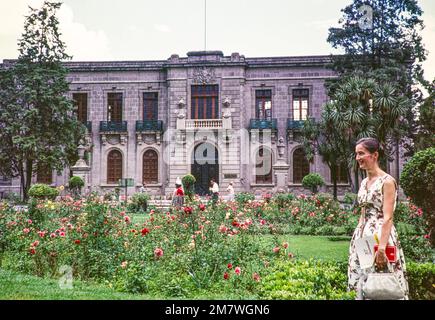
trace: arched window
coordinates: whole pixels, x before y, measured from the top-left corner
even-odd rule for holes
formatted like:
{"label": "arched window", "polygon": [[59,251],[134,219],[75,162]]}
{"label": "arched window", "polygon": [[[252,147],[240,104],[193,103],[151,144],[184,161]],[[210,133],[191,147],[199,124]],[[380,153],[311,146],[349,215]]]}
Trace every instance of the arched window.
{"label": "arched window", "polygon": [[52,184],[52,171],[50,167],[51,166],[40,164],[38,165],[37,166],[37,183],[50,184]]}
{"label": "arched window", "polygon": [[121,180],[122,178],[122,155],[120,151],[116,150],[111,150],[108,155],[107,166],[107,183],[112,184],[118,184],[120,178]]}
{"label": "arched window", "polygon": [[256,179],[256,183],[272,183],[272,154],[270,150],[266,148],[260,147],[256,155],[256,167],[255,171]]}
{"label": "arched window", "polygon": [[294,151],[293,156],[293,183],[302,183],[302,180],[305,175],[309,174],[309,163],[302,148],[299,148]]}
{"label": "arched window", "polygon": [[146,150],[143,156],[143,182],[144,184],[151,183],[157,183],[158,181],[158,157],[157,153],[153,150]]}

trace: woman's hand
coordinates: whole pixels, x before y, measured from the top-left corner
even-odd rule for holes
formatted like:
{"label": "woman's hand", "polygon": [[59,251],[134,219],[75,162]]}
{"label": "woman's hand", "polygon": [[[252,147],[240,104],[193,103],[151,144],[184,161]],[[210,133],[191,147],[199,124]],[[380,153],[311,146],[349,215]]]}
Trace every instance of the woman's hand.
{"label": "woman's hand", "polygon": [[384,270],[387,267],[388,259],[385,253],[385,250],[381,249],[380,249],[376,252],[375,257],[375,263],[376,267],[380,270]]}

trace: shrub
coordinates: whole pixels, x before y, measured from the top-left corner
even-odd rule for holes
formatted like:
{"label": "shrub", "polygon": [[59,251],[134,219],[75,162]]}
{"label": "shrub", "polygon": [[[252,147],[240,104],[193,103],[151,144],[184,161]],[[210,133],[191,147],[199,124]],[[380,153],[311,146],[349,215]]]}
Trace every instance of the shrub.
{"label": "shrub", "polygon": [[407,265],[407,269],[410,293],[410,299],[417,300],[435,300],[435,289],[434,285],[435,281],[435,264],[431,262],[422,264],[423,263],[417,263],[409,262]]}
{"label": "shrub", "polygon": [[190,198],[188,199],[192,199],[194,192],[194,186],[196,182],[196,178],[193,175],[189,174],[187,175],[185,175],[182,179],[182,183],[184,187],[185,194]]}
{"label": "shrub", "polygon": [[74,176],[69,179],[69,187],[73,189],[75,188],[79,189],[83,187],[84,186],[84,182],[82,178],[77,176]]}
{"label": "shrub", "polygon": [[145,211],[147,210],[148,204],[149,199],[150,201],[150,197],[148,194],[144,193],[136,193],[131,197],[131,201],[128,205],[128,210],[132,212]]}
{"label": "shrub", "polygon": [[295,196],[291,193],[278,193],[274,195],[273,200],[277,205],[279,209],[283,208],[288,207],[295,198]]}
{"label": "shrub", "polygon": [[82,178],[77,176],[74,176],[69,179],[69,187],[77,198],[80,195],[81,191],[81,189],[84,185],[85,184]]}
{"label": "shrub", "polygon": [[423,209],[426,219],[429,223],[431,240],[432,245],[435,245],[435,163],[435,146],[416,153],[404,166],[400,179],[401,185],[406,195],[410,197],[415,204]]}
{"label": "shrub", "polygon": [[357,194],[353,193],[345,193],[343,201],[345,204],[349,204],[351,205],[355,203],[353,202],[355,202],[357,198]]}
{"label": "shrub", "polygon": [[54,200],[59,194],[58,190],[49,186],[45,184],[36,184],[32,185],[28,192],[28,195],[33,198],[40,199],[50,199]]}
{"label": "shrub", "polygon": [[244,192],[240,192],[235,195],[235,199],[236,201],[239,205],[243,205],[247,203],[249,202],[247,201],[251,201],[255,200],[255,195],[251,193]]}
{"label": "shrub", "polygon": [[265,299],[307,300],[340,300],[345,299],[347,300],[355,298],[355,292],[347,292],[347,275],[345,271],[345,266],[335,262],[327,262],[312,260],[294,260],[289,262],[278,262],[273,268],[270,274],[265,277],[260,290],[260,296]]}
{"label": "shrub", "polygon": [[303,178],[302,183],[303,187],[310,189],[313,193],[317,193],[319,187],[323,185],[324,185],[324,181],[322,177],[319,174],[315,173],[310,173]]}

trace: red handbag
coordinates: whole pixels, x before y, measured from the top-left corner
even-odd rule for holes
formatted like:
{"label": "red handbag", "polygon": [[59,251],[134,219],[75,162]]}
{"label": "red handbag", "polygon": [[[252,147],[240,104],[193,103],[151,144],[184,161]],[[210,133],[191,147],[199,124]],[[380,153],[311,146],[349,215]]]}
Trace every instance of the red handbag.
{"label": "red handbag", "polygon": [[[386,254],[388,261],[392,263],[395,262],[396,262],[397,258],[396,246],[386,246],[385,254]],[[374,247],[374,250],[375,254],[378,250],[378,246],[379,247],[376,243]]]}

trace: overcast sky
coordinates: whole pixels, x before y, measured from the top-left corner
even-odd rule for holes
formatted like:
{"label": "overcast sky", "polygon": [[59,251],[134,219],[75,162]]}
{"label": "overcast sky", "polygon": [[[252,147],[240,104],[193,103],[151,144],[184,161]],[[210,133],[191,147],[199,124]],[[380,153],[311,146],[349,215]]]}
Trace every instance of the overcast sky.
{"label": "overcast sky", "polygon": [[[185,57],[188,51],[204,50],[204,0],[65,0],[58,15],[61,23],[62,37],[67,46],[67,51],[75,61],[116,60],[165,60],[175,53]],[[334,51],[327,42],[328,28],[337,24],[342,15],[340,10],[352,1],[348,0],[207,0],[207,50],[221,50],[226,56],[236,51],[248,57],[308,55],[330,54]],[[28,14],[28,5],[37,7],[44,1],[40,0],[0,0],[0,60],[18,57],[17,41],[23,31],[24,15]],[[424,11],[423,18],[426,28],[422,33],[425,46],[429,53],[428,59],[423,65],[426,79],[431,80],[435,77],[435,0],[417,0]]]}

